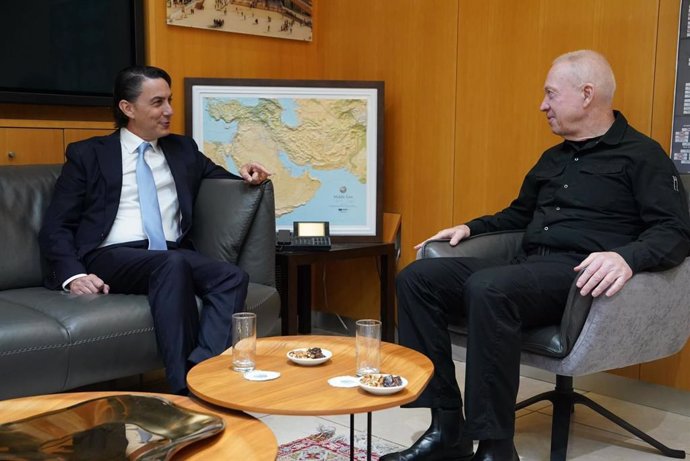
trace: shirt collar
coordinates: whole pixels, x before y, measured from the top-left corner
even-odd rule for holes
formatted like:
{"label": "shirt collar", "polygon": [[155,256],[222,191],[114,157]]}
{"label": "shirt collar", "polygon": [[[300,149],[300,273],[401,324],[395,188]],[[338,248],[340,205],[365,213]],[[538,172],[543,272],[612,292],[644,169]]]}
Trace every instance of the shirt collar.
{"label": "shirt collar", "polygon": [[619,144],[622,140],[628,125],[626,118],[618,111],[614,110],[614,121],[613,123],[607,132],[600,136],[591,140],[587,140],[584,144],[565,140],[563,144],[569,146],[576,151],[588,150],[600,143],[604,143],[613,146]]}
{"label": "shirt collar", "polygon": [[[138,148],[143,142],[147,142],[124,127],[120,129],[120,140],[125,152],[130,153],[137,153]],[[154,150],[157,150],[158,139],[154,139],[156,140],[148,141],[152,146]]]}
{"label": "shirt collar", "polygon": [[600,142],[603,142],[610,145],[614,145],[619,144],[622,140],[628,125],[627,121],[623,114],[618,111],[614,110],[614,122],[607,132],[603,135]]}

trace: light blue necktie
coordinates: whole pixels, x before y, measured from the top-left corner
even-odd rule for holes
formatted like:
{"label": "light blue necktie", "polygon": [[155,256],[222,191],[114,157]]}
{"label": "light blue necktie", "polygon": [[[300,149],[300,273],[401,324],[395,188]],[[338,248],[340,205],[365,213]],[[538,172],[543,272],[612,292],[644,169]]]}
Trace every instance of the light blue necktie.
{"label": "light blue necktie", "polygon": [[167,246],[162,224],[160,209],[157,194],[157,190],[151,169],[145,160],[144,155],[147,149],[152,147],[150,143],[144,142],[138,148],[138,157],[136,167],[136,177],[138,189],[140,206],[144,230],[149,240],[149,250],[167,250]]}

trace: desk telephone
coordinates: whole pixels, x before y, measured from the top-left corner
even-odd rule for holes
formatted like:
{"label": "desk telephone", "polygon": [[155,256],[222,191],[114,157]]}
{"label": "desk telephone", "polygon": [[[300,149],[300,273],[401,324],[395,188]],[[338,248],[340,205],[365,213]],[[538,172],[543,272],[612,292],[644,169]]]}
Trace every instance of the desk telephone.
{"label": "desk telephone", "polygon": [[331,240],[329,234],[329,222],[298,222],[293,222],[293,230],[292,234],[289,230],[281,230],[277,231],[276,244],[278,251],[298,251],[329,250],[331,247]]}

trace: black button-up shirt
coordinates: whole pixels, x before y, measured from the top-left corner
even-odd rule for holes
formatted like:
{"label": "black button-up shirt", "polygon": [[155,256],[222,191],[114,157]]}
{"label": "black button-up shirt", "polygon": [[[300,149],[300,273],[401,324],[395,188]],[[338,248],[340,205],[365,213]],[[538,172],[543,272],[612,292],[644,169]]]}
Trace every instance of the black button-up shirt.
{"label": "black button-up shirt", "polygon": [[542,246],[561,251],[572,251],[585,254],[598,251],[615,251],[623,257],[634,272],[672,267],[682,262],[690,250],[690,219],[686,194],[675,166],[657,142],[635,130],[619,112],[615,112],[615,122],[604,135],[584,143],[566,141],[547,150],[525,177],[519,195],[509,207],[493,215],[481,217],[467,223],[473,235],[494,231],[525,229],[523,248],[529,253]]}

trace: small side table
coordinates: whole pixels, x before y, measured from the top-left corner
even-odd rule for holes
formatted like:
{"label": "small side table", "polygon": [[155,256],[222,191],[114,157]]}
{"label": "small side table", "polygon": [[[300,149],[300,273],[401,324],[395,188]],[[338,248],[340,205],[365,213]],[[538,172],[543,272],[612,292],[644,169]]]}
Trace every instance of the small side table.
{"label": "small side table", "polygon": [[284,251],[276,253],[276,262],[279,278],[278,283],[281,299],[282,335],[307,334],[311,333],[311,264],[365,257],[378,257],[380,264],[380,319],[382,323],[382,337],[384,341],[394,342],[394,286],[395,264],[395,249],[393,243],[336,243],[327,251],[306,251],[294,252]]}

